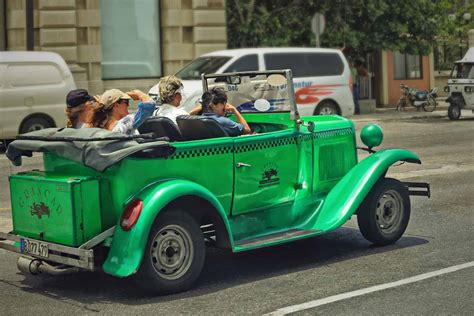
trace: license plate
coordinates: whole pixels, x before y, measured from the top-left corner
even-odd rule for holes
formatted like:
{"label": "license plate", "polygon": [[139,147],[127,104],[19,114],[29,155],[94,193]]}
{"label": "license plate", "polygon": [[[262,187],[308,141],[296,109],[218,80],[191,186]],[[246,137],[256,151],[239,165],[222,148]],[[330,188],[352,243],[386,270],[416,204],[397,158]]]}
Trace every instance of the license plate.
{"label": "license plate", "polygon": [[21,252],[25,254],[29,254],[37,256],[44,258],[48,258],[49,256],[49,248],[47,243],[45,243],[38,241],[22,238],[20,243],[21,245]]}

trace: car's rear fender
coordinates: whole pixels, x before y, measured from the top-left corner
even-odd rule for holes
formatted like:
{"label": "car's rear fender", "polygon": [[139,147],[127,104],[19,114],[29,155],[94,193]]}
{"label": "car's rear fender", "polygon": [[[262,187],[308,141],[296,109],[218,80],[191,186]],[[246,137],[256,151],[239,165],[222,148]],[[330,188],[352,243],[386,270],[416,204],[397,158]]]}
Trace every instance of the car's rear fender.
{"label": "car's rear fender", "polygon": [[113,238],[113,241],[107,258],[103,266],[103,270],[107,273],[119,277],[125,277],[134,274],[139,268],[147,242],[149,233],[156,217],[171,203],[184,197],[196,197],[204,200],[214,207],[216,213],[220,218],[225,228],[231,245],[233,244],[232,235],[228,233],[230,229],[227,217],[222,206],[215,196],[208,190],[200,185],[190,181],[179,179],[171,179],[154,183],[146,187],[129,199],[131,201],[136,198],[143,200],[143,207],[138,220],[131,230],[125,231],[121,228],[119,222]]}
{"label": "car's rear fender", "polygon": [[336,184],[326,197],[319,211],[316,219],[309,228],[324,231],[334,230],[344,224],[357,210],[364,199],[379,179],[384,176],[389,167],[398,161],[402,161],[421,164],[419,157],[415,154],[409,151],[401,149],[385,149],[372,154],[357,164]]}

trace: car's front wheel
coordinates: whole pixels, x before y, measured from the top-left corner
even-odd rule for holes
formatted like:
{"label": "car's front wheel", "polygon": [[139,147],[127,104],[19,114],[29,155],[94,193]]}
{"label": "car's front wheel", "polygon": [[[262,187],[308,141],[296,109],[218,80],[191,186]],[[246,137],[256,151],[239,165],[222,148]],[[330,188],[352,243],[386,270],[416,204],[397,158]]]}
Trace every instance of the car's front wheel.
{"label": "car's front wheel", "polygon": [[381,246],[395,243],[401,237],[405,231],[409,221],[411,208],[408,189],[399,181],[391,178],[383,178],[376,183],[359,208],[357,215],[358,224],[361,232],[364,237],[375,244]]}
{"label": "car's front wheel", "polygon": [[180,292],[189,289],[198,278],[203,268],[205,257],[205,248],[204,239],[200,227],[194,218],[186,212],[179,210],[170,210],[158,217],[151,230],[141,265],[136,277],[136,279],[143,288],[155,293],[166,294]]}

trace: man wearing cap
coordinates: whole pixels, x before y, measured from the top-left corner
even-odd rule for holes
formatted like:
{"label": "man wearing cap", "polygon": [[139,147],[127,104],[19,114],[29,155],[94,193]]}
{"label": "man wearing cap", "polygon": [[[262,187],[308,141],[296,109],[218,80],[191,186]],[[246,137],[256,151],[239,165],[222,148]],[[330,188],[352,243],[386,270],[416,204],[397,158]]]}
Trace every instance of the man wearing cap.
{"label": "man wearing cap", "polygon": [[[139,90],[135,90],[125,93],[117,89],[111,89],[104,92],[100,98],[99,105],[95,108],[91,122],[91,126],[94,127],[104,128],[111,131],[120,132],[127,135],[138,134],[136,129],[148,116],[152,115],[155,108],[155,102],[147,95]],[[140,101],[138,104],[138,112],[129,115],[128,109],[129,103],[132,98]]]}
{"label": "man wearing cap", "polygon": [[66,101],[67,106],[65,110],[65,113],[68,118],[67,127],[72,128],[82,128],[87,126],[90,121],[94,106],[95,100],[93,96],[89,95],[88,91],[84,89],[75,89],[77,90],[72,90],[67,94]]}
{"label": "man wearing cap", "polygon": [[154,116],[169,117],[176,125],[176,117],[182,115],[188,115],[189,113],[182,109],[178,108],[180,104],[182,99],[182,95],[183,85],[180,79],[173,75],[162,77],[162,79],[159,82],[159,94],[160,104],[158,108],[153,114]]}

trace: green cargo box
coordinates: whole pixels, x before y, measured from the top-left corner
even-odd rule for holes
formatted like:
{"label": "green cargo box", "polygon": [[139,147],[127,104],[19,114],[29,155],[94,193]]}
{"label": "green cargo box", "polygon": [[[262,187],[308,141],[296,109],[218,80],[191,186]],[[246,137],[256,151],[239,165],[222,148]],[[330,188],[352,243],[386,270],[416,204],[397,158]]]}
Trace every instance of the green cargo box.
{"label": "green cargo box", "polygon": [[99,190],[99,180],[93,177],[74,177],[59,175],[47,175],[43,172],[37,171],[22,173],[10,176],[10,183],[14,233],[22,236],[70,246],[78,246],[92,238],[101,232],[101,220]]}

